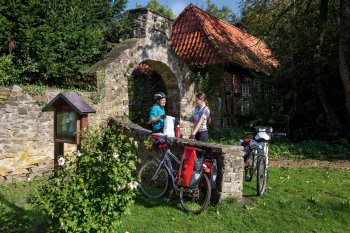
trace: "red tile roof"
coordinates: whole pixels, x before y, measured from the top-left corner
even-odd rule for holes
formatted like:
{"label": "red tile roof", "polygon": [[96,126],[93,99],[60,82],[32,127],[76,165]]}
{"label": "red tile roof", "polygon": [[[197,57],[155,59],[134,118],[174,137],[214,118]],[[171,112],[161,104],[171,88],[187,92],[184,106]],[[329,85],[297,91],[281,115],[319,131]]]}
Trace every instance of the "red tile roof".
{"label": "red tile roof", "polygon": [[172,29],[171,45],[177,55],[190,61],[192,65],[199,67],[216,64],[234,63],[246,68],[255,70],[259,72],[270,73],[278,64],[277,60],[273,57],[271,52],[265,43],[259,39],[211,15],[191,3],[177,18],[174,23]]}

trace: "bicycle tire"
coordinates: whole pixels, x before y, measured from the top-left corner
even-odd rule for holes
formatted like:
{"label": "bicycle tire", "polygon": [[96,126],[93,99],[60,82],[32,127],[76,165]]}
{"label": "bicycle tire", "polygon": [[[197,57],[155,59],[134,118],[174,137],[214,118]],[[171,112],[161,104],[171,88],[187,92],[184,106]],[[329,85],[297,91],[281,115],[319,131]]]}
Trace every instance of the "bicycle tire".
{"label": "bicycle tire", "polygon": [[258,195],[262,196],[264,194],[266,190],[267,178],[268,173],[266,157],[264,156],[259,156],[257,167],[257,191]]}
{"label": "bicycle tire", "polygon": [[256,156],[255,152],[251,151],[244,159],[245,166],[244,167],[244,173],[245,181],[251,182],[250,181],[252,180],[254,173],[254,172],[256,168]]}
{"label": "bicycle tire", "polygon": [[[159,163],[159,161],[153,160],[151,160],[144,164],[141,168],[139,172],[140,183],[139,188],[142,193],[146,196],[153,199],[161,197],[165,194],[169,187],[169,175],[167,171],[164,167],[162,167],[158,170]],[[159,174],[154,174],[158,171],[158,173]]]}
{"label": "bicycle tire", "polygon": [[202,174],[198,185],[196,188],[182,187],[181,186],[180,194],[180,198],[182,207],[185,212],[189,212],[195,214],[199,214],[201,213],[207,208],[210,201],[211,195],[211,187],[209,179],[206,174]]}

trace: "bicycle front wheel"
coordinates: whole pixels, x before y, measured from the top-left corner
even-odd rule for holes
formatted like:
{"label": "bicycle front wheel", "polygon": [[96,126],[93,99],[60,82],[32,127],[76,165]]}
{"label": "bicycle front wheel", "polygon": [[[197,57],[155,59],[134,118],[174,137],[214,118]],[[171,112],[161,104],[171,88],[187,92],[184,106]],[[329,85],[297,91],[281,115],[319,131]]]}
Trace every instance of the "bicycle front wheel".
{"label": "bicycle front wheel", "polygon": [[266,157],[264,156],[259,156],[257,167],[257,192],[260,196],[264,194],[266,190],[267,178],[268,173]]}
{"label": "bicycle front wheel", "polygon": [[207,208],[210,201],[211,195],[211,189],[210,182],[207,176],[203,174],[202,174],[199,182],[197,186],[198,187],[193,188],[185,187],[181,187],[180,194],[180,198],[182,207],[185,212],[189,212],[195,214],[199,214],[205,210]]}
{"label": "bicycle front wheel", "polygon": [[166,192],[169,186],[169,175],[165,168],[164,167],[160,167],[160,163],[157,161],[153,160],[144,164],[139,171],[140,183],[139,187],[142,193],[146,196],[150,198],[158,198],[164,195]]}

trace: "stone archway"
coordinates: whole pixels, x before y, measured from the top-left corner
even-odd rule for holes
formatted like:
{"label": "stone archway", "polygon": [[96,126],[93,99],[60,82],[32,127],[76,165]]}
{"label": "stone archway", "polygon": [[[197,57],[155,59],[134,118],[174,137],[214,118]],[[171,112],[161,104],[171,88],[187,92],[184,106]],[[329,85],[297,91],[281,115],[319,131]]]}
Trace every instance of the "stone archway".
{"label": "stone archway", "polygon": [[168,115],[169,115],[179,118],[180,114],[180,90],[179,86],[175,77],[175,75],[167,65],[160,61],[150,60],[146,60],[142,62],[142,63],[146,64],[151,67],[157,72],[160,74],[164,83],[166,88],[167,98],[167,110]]}
{"label": "stone archway", "polygon": [[[134,28],[133,37],[139,37],[129,39],[119,44],[107,55],[105,59],[96,64],[91,68],[90,72],[94,74],[99,84],[98,86],[102,86],[101,91],[102,98],[98,106],[96,106],[98,114],[91,120],[96,122],[96,124],[110,117],[129,115],[128,80],[134,69],[140,64],[146,64],[150,66],[160,74],[165,84],[169,98],[168,104],[169,114],[178,117],[182,114],[190,115],[193,111],[194,101],[194,84],[190,79],[190,69],[183,60],[176,56],[169,43],[169,37],[171,29],[171,21],[146,9],[134,12],[134,25],[140,24]],[[187,135],[189,124],[183,123],[183,135]],[[167,25],[160,29],[155,25]]]}

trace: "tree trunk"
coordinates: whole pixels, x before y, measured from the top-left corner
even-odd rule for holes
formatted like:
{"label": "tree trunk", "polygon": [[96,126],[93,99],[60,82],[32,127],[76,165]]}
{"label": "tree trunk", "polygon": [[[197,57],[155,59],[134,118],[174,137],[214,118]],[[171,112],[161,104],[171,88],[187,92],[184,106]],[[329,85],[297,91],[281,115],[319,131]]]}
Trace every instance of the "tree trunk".
{"label": "tree trunk", "polygon": [[340,0],[340,26],[339,49],[339,64],[340,76],[344,87],[345,95],[344,93],[345,98],[347,118],[347,126],[350,127],[350,49],[349,45],[350,37],[350,0]]}
{"label": "tree trunk", "polygon": [[335,113],[334,109],[328,100],[327,95],[324,89],[323,82],[325,73],[321,64],[321,49],[323,45],[323,40],[326,33],[326,27],[328,12],[328,0],[320,0],[320,5],[319,11],[320,15],[319,34],[318,43],[316,46],[316,50],[314,56],[314,69],[315,83],[318,96],[323,108],[326,117],[331,127],[338,132],[341,128],[341,124],[339,119]]}

